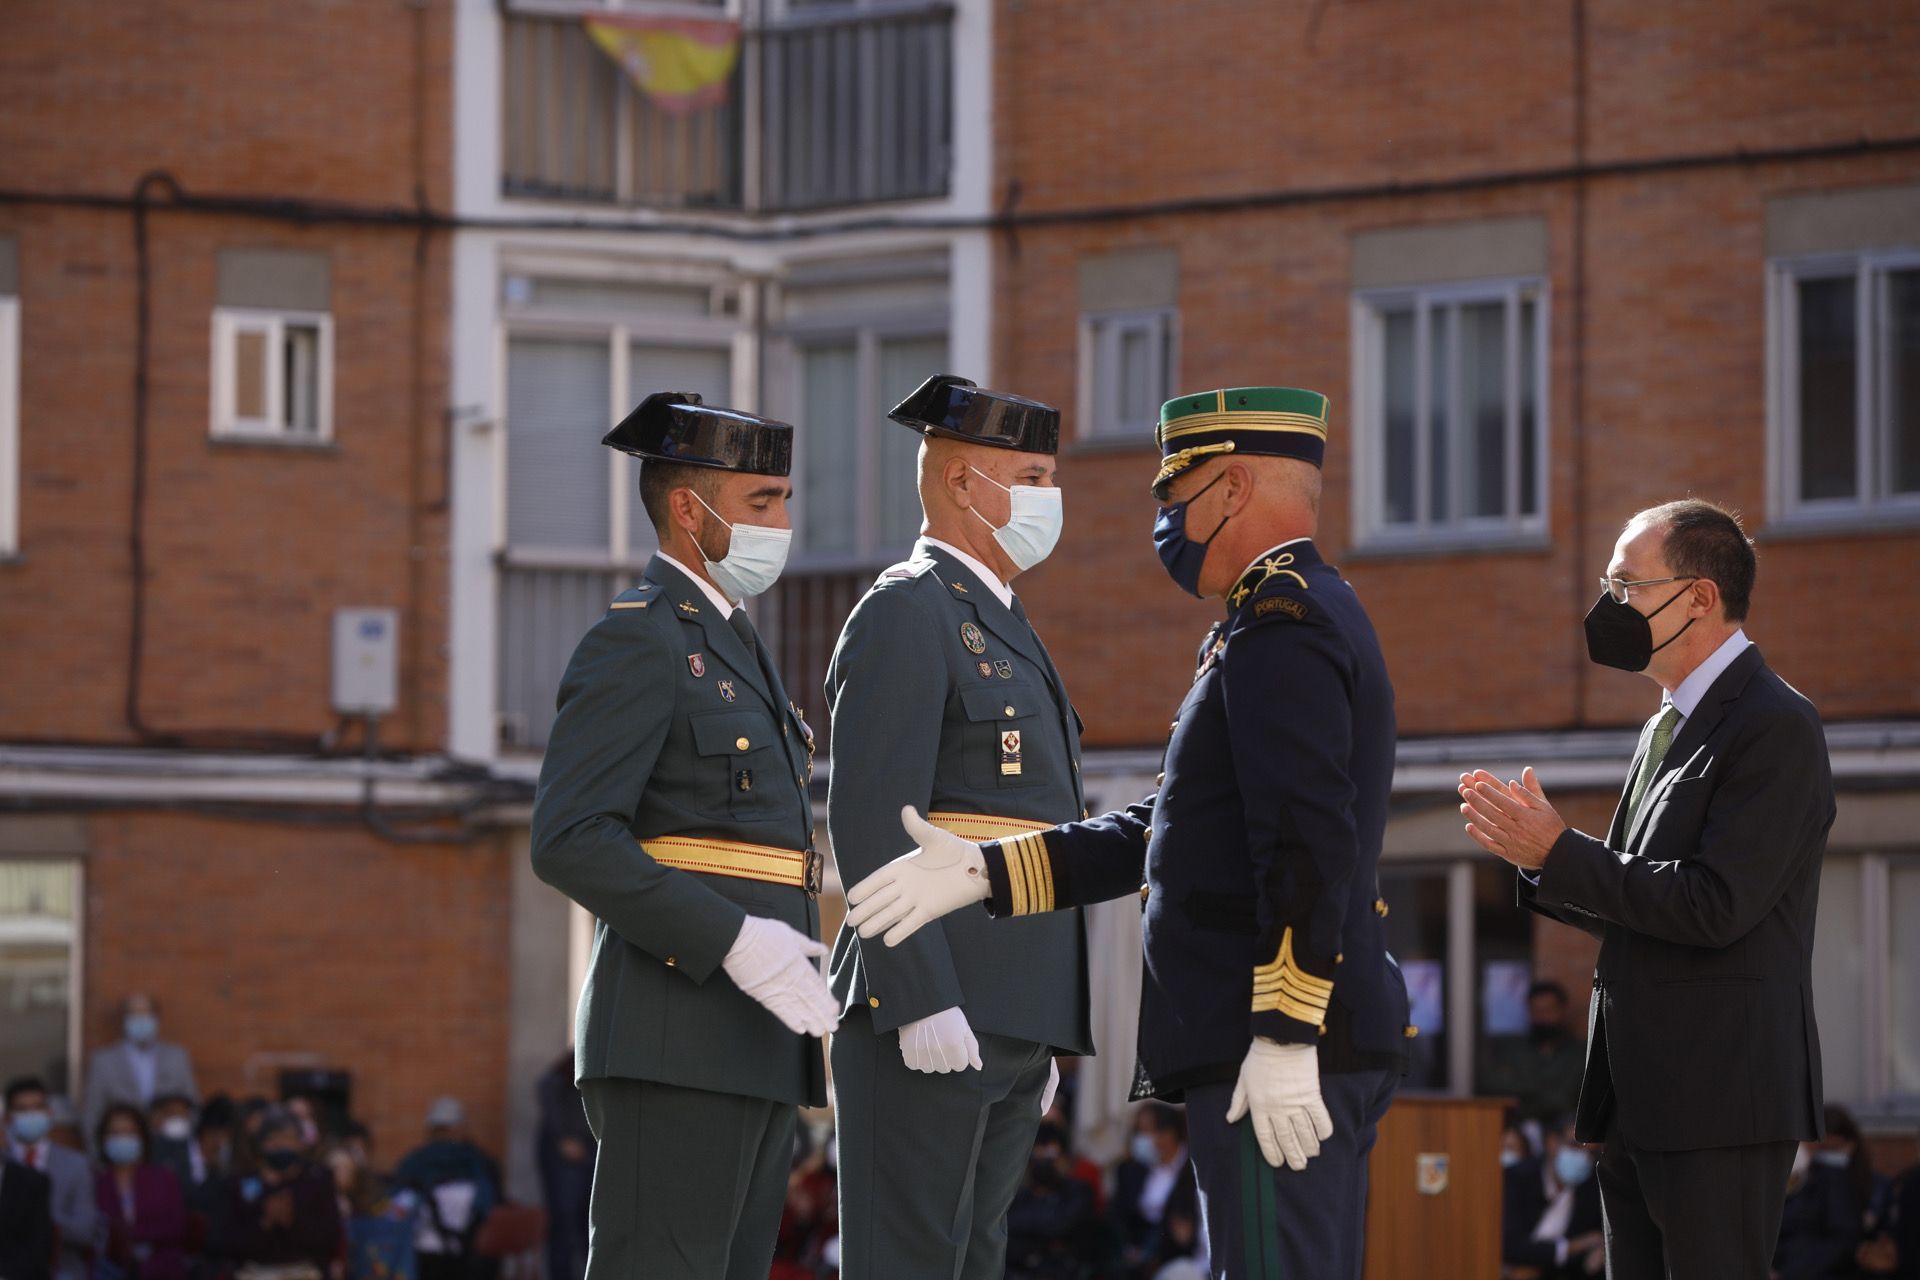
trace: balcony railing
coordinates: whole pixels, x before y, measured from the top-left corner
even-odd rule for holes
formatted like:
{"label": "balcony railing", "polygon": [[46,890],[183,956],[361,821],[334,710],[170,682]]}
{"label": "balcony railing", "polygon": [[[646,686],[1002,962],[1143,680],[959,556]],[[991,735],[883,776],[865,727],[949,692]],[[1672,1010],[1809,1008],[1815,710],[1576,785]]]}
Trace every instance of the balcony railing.
{"label": "balcony railing", "polygon": [[948,189],[952,147],[952,6],[919,3],[839,12],[794,14],[777,24],[747,28],[724,103],[679,113],[662,110],[591,42],[577,17],[513,11],[504,16],[503,188],[506,194],[664,208],[702,208],[778,212],[945,195]]}

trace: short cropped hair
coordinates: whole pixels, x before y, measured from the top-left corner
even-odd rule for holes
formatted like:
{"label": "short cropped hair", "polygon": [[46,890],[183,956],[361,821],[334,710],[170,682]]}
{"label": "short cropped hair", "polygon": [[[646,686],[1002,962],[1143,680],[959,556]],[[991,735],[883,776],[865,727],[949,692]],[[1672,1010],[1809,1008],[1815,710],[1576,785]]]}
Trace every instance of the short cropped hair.
{"label": "short cropped hair", "polygon": [[1651,508],[1636,515],[1635,522],[1665,528],[1664,548],[1666,560],[1675,576],[1710,579],[1717,585],[1727,619],[1739,623],[1747,618],[1757,571],[1756,553],[1736,514],[1713,503],[1691,497]]}
{"label": "short cropped hair", "polygon": [[720,473],[713,468],[650,458],[643,461],[639,487],[642,505],[662,542],[671,534],[672,525],[667,500],[672,491],[679,488],[688,488],[711,503]]}

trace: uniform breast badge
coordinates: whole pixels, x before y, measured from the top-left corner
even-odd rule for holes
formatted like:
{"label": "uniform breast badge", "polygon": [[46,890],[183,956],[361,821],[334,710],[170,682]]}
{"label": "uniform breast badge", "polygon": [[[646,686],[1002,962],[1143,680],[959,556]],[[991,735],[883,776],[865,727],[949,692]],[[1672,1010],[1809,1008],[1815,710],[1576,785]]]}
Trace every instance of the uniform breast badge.
{"label": "uniform breast badge", "polygon": [[717,686],[720,696],[727,702],[735,702],[737,694],[732,680],[722,680],[717,682]]}
{"label": "uniform breast badge", "polygon": [[985,653],[986,641],[983,633],[977,624],[970,621],[961,624],[959,631],[963,643],[969,651],[977,655]]}
{"label": "uniform breast badge", "polygon": [[736,785],[740,792],[750,792],[752,784],[752,770],[742,769],[736,773]]}
{"label": "uniform breast badge", "polygon": [[1017,776],[1022,774],[1021,732],[1017,730],[1006,730],[1001,733],[1000,774],[1004,776]]}
{"label": "uniform breast badge", "polygon": [[993,666],[987,661],[983,660],[977,663],[977,668],[979,675],[983,678],[991,678],[993,671]]}
{"label": "uniform breast badge", "polygon": [[1012,679],[1012,665],[1010,660],[1001,659],[993,661],[993,668],[1001,679]]}
{"label": "uniform breast badge", "polygon": [[688,654],[687,661],[691,674],[696,678],[703,677],[706,669],[703,654],[699,653]]}

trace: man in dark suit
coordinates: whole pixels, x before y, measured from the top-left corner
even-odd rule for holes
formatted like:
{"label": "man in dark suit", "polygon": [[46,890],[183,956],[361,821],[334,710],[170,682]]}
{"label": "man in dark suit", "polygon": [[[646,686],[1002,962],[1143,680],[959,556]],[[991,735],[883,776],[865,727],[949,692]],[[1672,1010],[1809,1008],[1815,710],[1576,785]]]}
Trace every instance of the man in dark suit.
{"label": "man in dark suit", "polygon": [[1604,841],[1564,825],[1531,769],[1504,783],[1483,769],[1461,777],[1462,808],[1472,838],[1519,868],[1521,904],[1602,939],[1590,1015],[1589,1048],[1577,1119],[1580,1141],[1607,1143],[1598,1173],[1606,1214],[1609,1273],[1615,1280],[1675,1276],[1696,1280],[1766,1275],[1796,1144],[1821,1136],[1822,1089],[1810,974],[1822,853],[1835,810],[1824,731],[1813,705],[1770,670],[1742,630],[1756,573],[1752,547],[1734,516],[1704,501],[1684,500],[1642,511],[1624,528],[1586,627],[1590,656],[1600,664],[1648,674],[1665,692],[1661,709],[1647,725],[1609,835]]}
{"label": "man in dark suit", "polygon": [[54,1233],[51,1214],[51,1183],[46,1175],[0,1155],[0,1280],[49,1280],[54,1248]]}

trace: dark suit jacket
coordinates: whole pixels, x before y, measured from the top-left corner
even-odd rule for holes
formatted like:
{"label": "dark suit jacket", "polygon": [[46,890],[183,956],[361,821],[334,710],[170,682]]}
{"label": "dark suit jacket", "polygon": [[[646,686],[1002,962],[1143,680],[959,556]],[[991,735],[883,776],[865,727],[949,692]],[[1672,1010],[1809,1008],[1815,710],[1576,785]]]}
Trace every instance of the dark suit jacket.
{"label": "dark suit jacket", "polygon": [[1521,903],[1603,939],[1591,1003],[1588,1059],[1577,1117],[1581,1141],[1605,1141],[1610,1122],[1630,1144],[1649,1150],[1684,1150],[1816,1138],[1821,1134],[1823,1097],[1810,972],[1822,854],[1835,811],[1825,734],[1814,706],[1767,667],[1757,647],[1748,647],[1714,683],[1677,734],[1629,829],[1623,801],[1606,842],[1570,829],[1554,844],[1535,885],[1520,877]]}
{"label": "dark suit jacket", "polygon": [[51,1212],[51,1183],[46,1175],[14,1161],[0,1157],[5,1166],[0,1169],[0,1280],[48,1280],[51,1274],[54,1240]]}
{"label": "dark suit jacket", "polygon": [[[1543,1169],[1540,1159],[1528,1159],[1503,1173],[1502,1263],[1510,1265],[1529,1265],[1543,1268],[1543,1274],[1552,1275],[1556,1269],[1556,1242],[1533,1240],[1534,1232],[1550,1204],[1543,1181]],[[1603,1228],[1603,1219],[1597,1175],[1575,1188],[1573,1206],[1563,1239],[1571,1240]]]}

